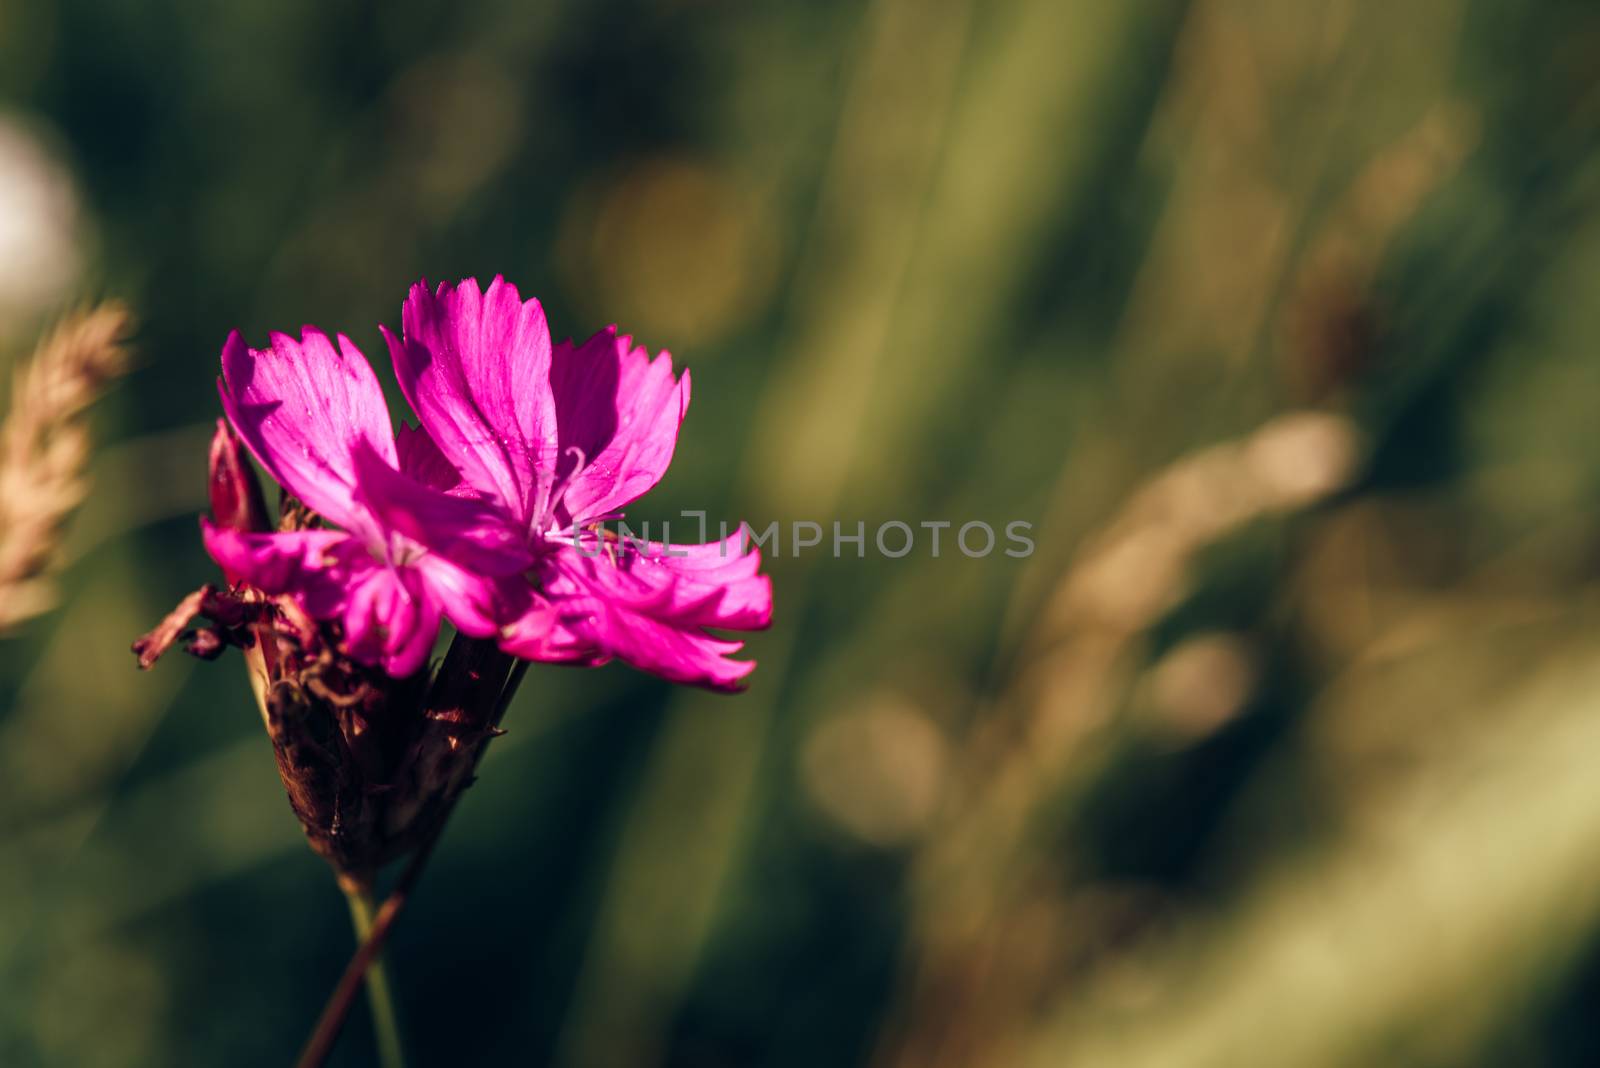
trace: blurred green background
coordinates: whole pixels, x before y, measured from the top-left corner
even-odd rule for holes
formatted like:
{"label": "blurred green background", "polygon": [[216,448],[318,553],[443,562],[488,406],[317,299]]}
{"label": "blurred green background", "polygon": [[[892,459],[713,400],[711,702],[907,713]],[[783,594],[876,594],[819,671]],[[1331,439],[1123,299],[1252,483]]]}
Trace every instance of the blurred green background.
{"label": "blurred green background", "polygon": [[[0,642],[0,1065],[288,1064],[352,946],[342,899],[290,815],[237,657],[206,665],[175,655],[140,676],[126,646],[212,571],[196,537],[221,340],[312,323],[349,333],[387,376],[379,334],[416,278],[505,275],[544,302],[558,337],[615,322],[694,369],[695,397],[672,472],[633,517],[700,508],[733,520],[1033,522],[1035,555],[774,558],[778,622],[749,644],[761,666],[741,698],[677,690],[629,670],[534,668],[391,944],[390,958],[414,1063],[606,1066],[1590,1065],[1600,1056],[1600,371],[1600,10],[1589,0],[818,0],[419,5],[0,0],[0,371],[71,298],[120,295],[139,315],[138,367],[96,411],[95,493],[70,532],[61,606]],[[371,1036],[359,1009],[334,1063],[371,1064]]]}

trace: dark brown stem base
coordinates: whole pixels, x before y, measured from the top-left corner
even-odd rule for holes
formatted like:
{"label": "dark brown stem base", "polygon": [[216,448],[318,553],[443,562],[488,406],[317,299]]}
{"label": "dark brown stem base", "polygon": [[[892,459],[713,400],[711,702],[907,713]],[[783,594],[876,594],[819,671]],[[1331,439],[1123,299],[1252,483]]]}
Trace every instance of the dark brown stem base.
{"label": "dark brown stem base", "polygon": [[[368,971],[382,951],[388,936],[423,872],[453,809],[465,789],[457,789],[447,796],[433,829],[415,852],[375,916],[366,937],[353,955],[324,1008],[297,1062],[297,1068],[320,1068],[326,1061],[361,990]],[[495,731],[528,668],[528,661],[517,660],[513,665],[494,705],[489,727]],[[482,755],[489,738],[484,738],[474,756],[473,767]]]}

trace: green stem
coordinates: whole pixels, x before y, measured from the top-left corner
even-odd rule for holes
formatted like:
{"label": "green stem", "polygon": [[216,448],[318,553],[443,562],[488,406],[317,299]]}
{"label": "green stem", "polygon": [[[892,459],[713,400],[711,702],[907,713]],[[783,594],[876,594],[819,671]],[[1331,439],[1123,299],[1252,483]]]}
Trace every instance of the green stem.
{"label": "green stem", "polygon": [[[398,1019],[388,980],[383,957],[379,954],[369,964],[365,982],[376,1041],[379,1064],[386,1068],[404,1068],[404,1056]],[[376,908],[371,882],[341,879],[341,887],[345,892],[358,945],[366,942],[372,931]]]}

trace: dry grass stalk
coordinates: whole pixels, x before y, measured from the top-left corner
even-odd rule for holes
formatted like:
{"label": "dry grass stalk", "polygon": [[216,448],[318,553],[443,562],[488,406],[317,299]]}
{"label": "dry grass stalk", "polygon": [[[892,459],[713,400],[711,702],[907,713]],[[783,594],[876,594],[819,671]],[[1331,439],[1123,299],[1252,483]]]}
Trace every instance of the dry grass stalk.
{"label": "dry grass stalk", "polygon": [[0,633],[50,608],[55,598],[51,574],[57,559],[63,525],[87,494],[86,469],[92,447],[84,413],[108,383],[127,367],[126,336],[131,318],[123,305],[109,302],[68,315],[45,337],[14,377],[9,410],[0,426]]}
{"label": "dry grass stalk", "polygon": [[1313,506],[1343,488],[1359,467],[1362,445],[1358,430],[1346,416],[1307,410],[1279,414],[1243,438],[1211,445],[1181,457],[1145,482],[1068,568],[1029,636],[1021,673],[977,732],[965,739],[954,797],[946,803],[947,818],[918,859],[912,933],[918,953],[899,1027],[889,1032],[876,1062],[886,1068],[932,1068],[1011,1062],[1021,1054],[992,1052],[1025,1032],[1027,1013],[1044,1004],[1100,944],[1078,937],[1082,930],[1115,931],[1130,918],[1117,910],[1154,907],[1103,896],[1059,873],[1047,828],[1082,763],[1092,759],[1092,740],[1122,707],[1142,668],[1142,637],[1185,593],[1202,550],[1250,523]]}

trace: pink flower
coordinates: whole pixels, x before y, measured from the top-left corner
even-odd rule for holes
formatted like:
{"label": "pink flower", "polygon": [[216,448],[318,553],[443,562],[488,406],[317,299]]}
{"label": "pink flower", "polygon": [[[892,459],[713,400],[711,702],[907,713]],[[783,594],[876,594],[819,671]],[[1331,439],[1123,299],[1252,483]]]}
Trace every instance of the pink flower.
{"label": "pink flower", "polygon": [[673,681],[731,691],[755,664],[730,658],[743,644],[715,636],[706,629],[753,630],[770,624],[772,592],[755,549],[745,551],[743,531],[724,542],[688,546],[620,541],[598,527],[659,482],[670,462],[690,394],[690,375],[675,376],[668,353],[653,358],[611,327],[578,346],[566,341],[552,346],[541,305],[497,276],[484,293],[472,278],[431,292],[425,282],[413,286],[402,314],[403,340],[384,329],[399,382],[425,428],[400,450],[409,470],[442,497],[491,502],[504,518],[504,538],[525,547],[531,559],[526,580],[503,583],[501,601],[510,608],[501,631],[501,648],[527,659],[594,665],[614,657]]}
{"label": "pink flower", "polygon": [[272,596],[289,594],[315,619],[340,621],[350,657],[401,678],[421,668],[433,647],[442,615],[471,637],[496,635],[507,609],[495,600],[504,576],[519,574],[534,558],[490,506],[478,500],[449,496],[425,485],[433,452],[417,448],[424,436],[403,430],[397,443],[380,387],[364,356],[341,334],[337,350],[324,333],[306,326],[300,340],[273,333],[269,349],[250,350],[235,331],[224,345],[219,389],[226,416],[253,454],[285,489],[341,530],[318,528],[264,533],[202,520],[206,548],[232,582],[242,582]]}

